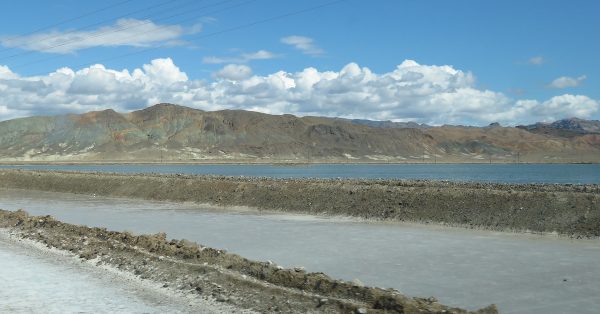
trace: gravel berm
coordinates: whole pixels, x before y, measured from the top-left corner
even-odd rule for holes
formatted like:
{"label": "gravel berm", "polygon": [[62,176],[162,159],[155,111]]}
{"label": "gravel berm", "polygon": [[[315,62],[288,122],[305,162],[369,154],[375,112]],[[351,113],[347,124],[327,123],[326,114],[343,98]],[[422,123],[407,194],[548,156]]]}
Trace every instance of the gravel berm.
{"label": "gravel berm", "polygon": [[598,238],[600,234],[600,185],[468,183],[437,181],[318,179],[285,179],[188,175],[130,174],[79,172],[0,170],[0,187],[158,200],[204,203],[226,206],[244,206],[265,210],[322,215],[349,216],[368,219],[428,223],[503,231],[545,233],[554,233],[575,238]]}
{"label": "gravel berm", "polygon": [[134,235],[130,233],[109,231],[103,228],[93,228],[59,222],[49,216],[31,216],[21,210],[15,212],[0,210],[0,228],[6,228],[13,235],[42,243],[50,247],[72,252],[84,260],[90,260],[99,265],[115,267],[145,279],[161,283],[165,287],[171,287],[204,297],[212,298],[219,302],[225,302],[235,307],[263,313],[374,313],[498,313],[494,305],[472,312],[439,304],[435,298],[409,298],[395,290],[366,287],[355,283],[335,280],[322,273],[308,273],[301,269],[285,269],[269,262],[251,261],[240,256],[200,245],[186,240],[167,240],[165,234],[147,235]]}

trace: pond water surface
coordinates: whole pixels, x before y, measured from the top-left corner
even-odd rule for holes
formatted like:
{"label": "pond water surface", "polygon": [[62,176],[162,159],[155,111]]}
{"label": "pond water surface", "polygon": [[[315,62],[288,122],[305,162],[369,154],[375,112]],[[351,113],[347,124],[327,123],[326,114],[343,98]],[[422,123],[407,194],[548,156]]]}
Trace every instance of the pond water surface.
{"label": "pond water surface", "polygon": [[36,215],[49,214],[65,222],[105,227],[114,230],[127,230],[136,233],[154,233],[165,231],[170,238],[186,238],[212,247],[219,248],[256,260],[269,260],[286,267],[303,266],[309,271],[320,271],[339,279],[352,280],[357,279],[368,285],[395,288],[408,295],[425,297],[434,296],[445,304],[474,309],[493,303],[498,305],[502,313],[597,313],[600,306],[600,240],[576,241],[548,236],[522,235],[429,226],[371,223],[350,220],[296,215],[275,215],[198,205],[98,197],[60,193],[14,190],[0,190],[0,208],[12,210],[22,208]]}

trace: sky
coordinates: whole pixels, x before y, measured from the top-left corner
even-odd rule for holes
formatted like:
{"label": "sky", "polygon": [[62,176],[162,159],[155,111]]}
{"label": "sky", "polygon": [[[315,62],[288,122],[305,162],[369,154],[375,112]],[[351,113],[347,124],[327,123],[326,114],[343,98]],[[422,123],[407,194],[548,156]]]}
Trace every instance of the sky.
{"label": "sky", "polygon": [[376,0],[369,1],[353,0],[112,0],[106,1],[46,0],[22,0],[0,2],[0,120],[37,115],[53,115],[111,109],[121,112],[135,111],[164,101],[204,110],[242,109],[274,114],[314,115],[377,120],[410,121],[435,125],[456,124],[483,126],[493,122],[512,125],[546,122],[572,117],[600,120],[600,25],[598,1],[576,1]]}

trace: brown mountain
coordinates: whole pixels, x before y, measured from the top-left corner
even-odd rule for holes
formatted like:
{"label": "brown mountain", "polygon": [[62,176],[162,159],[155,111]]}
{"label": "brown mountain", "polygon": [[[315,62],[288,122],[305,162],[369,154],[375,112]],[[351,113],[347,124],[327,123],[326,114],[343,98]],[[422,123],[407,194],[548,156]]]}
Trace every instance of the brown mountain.
{"label": "brown mountain", "polygon": [[559,120],[551,123],[537,123],[532,125],[522,126],[516,126],[519,128],[527,130],[532,133],[545,134],[563,137],[574,137],[586,134],[600,134],[600,121],[596,120],[587,120],[574,118],[573,118]]}
{"label": "brown mountain", "polygon": [[290,115],[272,115],[240,110],[228,110],[209,112],[170,104],[159,104],[142,110],[121,114],[111,110],[74,115],[24,118],[0,122],[0,159],[5,161],[195,161],[326,162],[435,162],[513,162],[517,160],[535,162],[561,162],[600,161],[600,135],[591,133],[578,133],[573,136],[560,136],[526,129],[492,125],[483,128],[450,126],[432,127],[413,124],[398,124],[393,127],[388,123],[357,123],[350,120],[319,117],[297,117]]}

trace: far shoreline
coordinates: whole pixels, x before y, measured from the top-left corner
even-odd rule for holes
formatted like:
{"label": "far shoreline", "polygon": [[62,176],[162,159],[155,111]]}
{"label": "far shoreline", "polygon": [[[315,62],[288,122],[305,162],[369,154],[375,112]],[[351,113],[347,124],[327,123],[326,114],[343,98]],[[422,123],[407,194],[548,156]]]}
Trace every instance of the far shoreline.
{"label": "far shoreline", "polygon": [[459,162],[451,161],[445,162],[437,161],[439,162],[397,161],[384,162],[382,161],[320,161],[316,162],[288,161],[273,161],[275,160],[265,161],[214,160],[200,161],[155,161],[133,160],[122,160],[106,161],[101,160],[97,161],[0,161],[0,166],[42,165],[249,165],[247,166],[258,165],[291,166],[335,165],[467,165],[471,164],[476,165],[595,165],[600,164],[600,161],[586,162],[551,162],[529,161],[512,162],[510,161],[503,162],[471,161]]}

